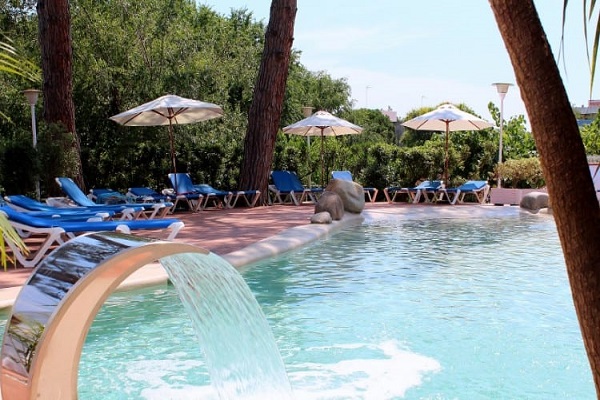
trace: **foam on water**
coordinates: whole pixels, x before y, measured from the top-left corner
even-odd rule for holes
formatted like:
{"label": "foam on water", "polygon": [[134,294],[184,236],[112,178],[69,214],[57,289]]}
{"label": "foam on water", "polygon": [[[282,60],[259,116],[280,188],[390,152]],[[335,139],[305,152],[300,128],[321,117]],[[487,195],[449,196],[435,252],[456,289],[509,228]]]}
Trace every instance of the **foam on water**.
{"label": "foam on water", "polygon": [[[405,350],[397,341],[389,340],[378,345],[368,344],[334,345],[325,350],[332,352],[342,350],[347,354],[351,354],[353,350],[358,350],[362,353],[366,350],[374,355],[373,359],[360,357],[343,360],[333,363],[303,363],[296,366],[289,374],[296,397],[300,399],[355,399],[374,400],[389,399],[403,397],[408,389],[421,385],[425,377],[440,370],[441,366],[437,360]],[[306,349],[312,351],[319,349]]]}

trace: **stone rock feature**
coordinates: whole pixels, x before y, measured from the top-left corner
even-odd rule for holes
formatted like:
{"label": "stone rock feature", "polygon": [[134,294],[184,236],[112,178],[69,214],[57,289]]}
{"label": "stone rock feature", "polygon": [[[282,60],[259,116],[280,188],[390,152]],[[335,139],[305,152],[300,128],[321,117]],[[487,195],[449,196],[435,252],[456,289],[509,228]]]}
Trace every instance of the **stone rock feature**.
{"label": "stone rock feature", "polygon": [[328,212],[332,220],[339,220],[343,217],[344,213],[344,205],[341,198],[337,193],[329,191],[324,191],[322,195],[318,200],[315,206],[315,214],[323,212]]}
{"label": "stone rock feature", "polygon": [[324,190],[327,191],[336,193],[342,200],[344,210],[351,213],[361,213],[365,207],[364,188],[356,182],[337,179],[332,179]]}
{"label": "stone rock feature", "polygon": [[542,192],[532,192],[524,195],[520,203],[520,207],[532,213],[537,213],[543,208],[550,208],[550,205],[548,193]]}
{"label": "stone rock feature", "polygon": [[311,217],[310,222],[314,224],[331,224],[332,222],[332,218],[328,211],[324,211],[315,214]]}

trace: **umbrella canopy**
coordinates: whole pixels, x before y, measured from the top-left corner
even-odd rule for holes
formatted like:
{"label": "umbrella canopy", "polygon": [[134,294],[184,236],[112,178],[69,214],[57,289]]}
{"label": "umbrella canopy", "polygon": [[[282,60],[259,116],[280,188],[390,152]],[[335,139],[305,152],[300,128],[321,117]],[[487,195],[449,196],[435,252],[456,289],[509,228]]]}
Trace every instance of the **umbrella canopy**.
{"label": "umbrella canopy", "polygon": [[168,125],[173,170],[176,174],[176,163],[174,145],[174,135],[172,126],[175,124],[188,124],[220,117],[224,114],[221,107],[215,104],[185,98],[174,95],[166,95],[109,118],[110,119],[122,125],[129,126],[157,126]]}
{"label": "umbrella canopy", "polygon": [[324,171],[324,153],[323,138],[326,136],[336,136],[352,134],[360,134],[363,128],[331,114],[325,111],[319,111],[306,118],[283,128],[284,133],[302,136],[321,136],[321,183],[323,187]]}
{"label": "umbrella canopy", "polygon": [[449,132],[454,131],[467,131],[482,130],[488,128],[493,127],[493,124],[471,114],[463,111],[451,104],[443,104],[434,110],[405,122],[401,125],[415,130],[432,131],[445,131],[446,136],[445,145],[444,184],[448,184],[448,154]]}

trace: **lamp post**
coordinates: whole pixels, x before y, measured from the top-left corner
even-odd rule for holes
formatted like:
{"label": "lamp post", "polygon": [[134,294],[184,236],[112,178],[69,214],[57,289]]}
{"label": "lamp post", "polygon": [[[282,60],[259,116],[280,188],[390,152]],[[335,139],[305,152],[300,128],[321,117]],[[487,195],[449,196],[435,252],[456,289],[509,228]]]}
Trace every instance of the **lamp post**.
{"label": "lamp post", "polygon": [[368,92],[371,87],[372,86],[367,85],[365,89],[365,108],[368,109]]}
{"label": "lamp post", "polygon": [[[313,111],[313,107],[308,106],[304,106],[303,108],[302,106],[302,112],[304,117],[307,118],[311,116]],[[306,159],[307,163],[307,169],[310,171],[310,136],[307,136],[307,155]],[[309,188],[312,188],[311,178],[311,174],[309,172],[308,177],[308,184]]]}
{"label": "lamp post", "polygon": [[[492,86],[495,86],[499,95],[500,99],[500,118],[499,141],[499,149],[498,164],[502,164],[502,158],[503,146],[502,142],[503,138],[503,105],[504,99],[509,88],[513,84],[507,83],[493,83]],[[501,177],[499,173],[498,174],[497,188],[501,188]]]}
{"label": "lamp post", "polygon": [[[23,92],[30,106],[31,110],[31,119],[33,142],[33,148],[36,149],[37,147],[37,134],[36,125],[35,108],[38,98],[40,92],[42,91],[35,89],[27,89],[23,91]],[[36,176],[35,182],[36,190],[36,198],[39,202],[40,198],[40,186],[39,177]]]}

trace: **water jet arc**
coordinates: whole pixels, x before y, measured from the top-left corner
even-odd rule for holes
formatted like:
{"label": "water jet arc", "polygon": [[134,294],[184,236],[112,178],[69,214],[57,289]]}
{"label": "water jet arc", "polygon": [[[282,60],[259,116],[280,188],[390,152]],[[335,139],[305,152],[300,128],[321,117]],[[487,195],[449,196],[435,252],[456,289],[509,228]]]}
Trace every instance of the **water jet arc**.
{"label": "water jet arc", "polygon": [[4,336],[1,353],[1,380],[2,398],[11,400],[32,399],[77,399],[77,386],[78,370],[81,353],[88,331],[96,315],[105,301],[128,276],[141,267],[170,255],[188,253],[209,254],[209,250],[182,243],[160,241],[129,235],[105,232],[83,235],[70,241],[53,251],[36,269],[23,287],[14,303]]}

